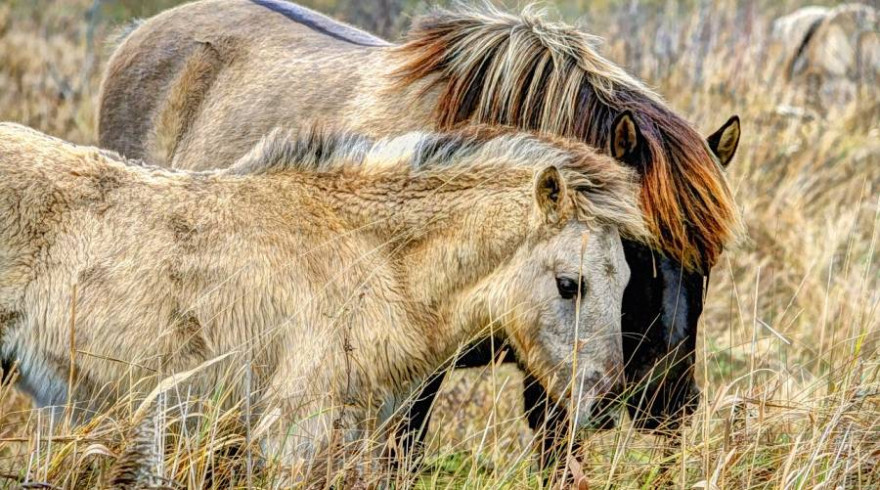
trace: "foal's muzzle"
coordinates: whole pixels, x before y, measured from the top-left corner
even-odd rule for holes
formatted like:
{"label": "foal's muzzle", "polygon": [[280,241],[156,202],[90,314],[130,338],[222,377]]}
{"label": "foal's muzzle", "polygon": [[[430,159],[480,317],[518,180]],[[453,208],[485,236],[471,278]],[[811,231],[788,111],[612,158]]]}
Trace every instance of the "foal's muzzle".
{"label": "foal's muzzle", "polygon": [[588,376],[584,388],[592,393],[592,401],[589,411],[580,415],[581,420],[578,425],[582,428],[593,429],[604,429],[613,427],[618,417],[620,402],[619,392],[621,394],[624,379],[622,370],[613,368],[604,373],[595,371]]}

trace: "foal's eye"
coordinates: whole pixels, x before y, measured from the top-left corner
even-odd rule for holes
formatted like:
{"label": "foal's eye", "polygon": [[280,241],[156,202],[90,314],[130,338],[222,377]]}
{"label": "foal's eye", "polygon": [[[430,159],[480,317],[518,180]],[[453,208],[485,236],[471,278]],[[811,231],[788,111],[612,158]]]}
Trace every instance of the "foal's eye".
{"label": "foal's eye", "polygon": [[557,277],[556,280],[558,290],[561,297],[565,299],[572,299],[578,295],[579,285],[581,294],[585,293],[586,287],[585,282],[581,281],[580,282],[574,279],[563,277]]}

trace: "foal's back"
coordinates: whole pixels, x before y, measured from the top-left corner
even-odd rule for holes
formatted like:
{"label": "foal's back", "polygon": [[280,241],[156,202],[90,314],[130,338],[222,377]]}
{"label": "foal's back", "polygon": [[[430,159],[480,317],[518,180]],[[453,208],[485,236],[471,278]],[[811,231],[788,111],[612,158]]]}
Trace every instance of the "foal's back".
{"label": "foal's back", "polygon": [[[48,362],[44,359],[68,359],[71,304],[76,301],[77,349],[100,355],[77,357],[78,399],[99,401],[115,389],[125,370],[131,368],[135,379],[191,369],[218,356],[252,348],[262,366],[274,366],[295,347],[307,352],[320,352],[328,336],[316,335],[323,319],[333,319],[367,277],[381,277],[386,270],[367,253],[378,245],[369,237],[339,231],[345,226],[320,206],[309,206],[315,197],[290,191],[291,184],[267,179],[245,179],[217,173],[191,174],[141,166],[96,149],[72,145],[14,124],[0,124],[0,359],[20,359],[21,380],[40,380],[23,385],[41,406],[64,404],[67,396],[68,363]],[[202,391],[208,393],[219,375],[236,373],[218,371],[200,381]],[[129,363],[108,362],[103,355]],[[256,374],[269,377],[271,368]]]}

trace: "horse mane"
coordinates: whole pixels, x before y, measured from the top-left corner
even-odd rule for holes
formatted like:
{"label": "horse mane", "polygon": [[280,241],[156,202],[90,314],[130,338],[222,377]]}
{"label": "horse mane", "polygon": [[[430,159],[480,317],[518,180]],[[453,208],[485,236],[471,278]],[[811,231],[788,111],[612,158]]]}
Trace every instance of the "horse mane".
{"label": "horse mane", "polygon": [[500,127],[471,126],[444,133],[416,132],[375,140],[355,133],[310,126],[297,132],[290,132],[277,129],[265,137],[248,153],[226,171],[232,175],[267,175],[287,172],[330,173],[342,171],[365,175],[387,172],[403,172],[404,177],[438,175],[444,179],[473,178],[485,181],[495,175],[499,178],[516,169],[527,169],[531,174],[548,165],[556,166],[571,192],[569,196],[577,218],[583,222],[616,226],[623,237],[650,243],[651,238],[638,203],[638,186],[634,172],[607,156],[597,153],[587,145],[555,136],[522,132]]}
{"label": "horse mane", "polygon": [[360,165],[374,142],[370,139],[357,133],[328,130],[314,125],[297,132],[286,131],[280,128],[276,128],[263,138],[245,155],[229,168],[229,173],[237,175],[248,175],[269,174],[291,170],[326,172],[349,164]]}
{"label": "horse mane", "polygon": [[446,130],[464,123],[503,125],[544,132],[583,141],[596,148],[607,148],[611,123],[624,109],[632,111],[646,141],[648,159],[639,170],[642,181],[640,201],[659,248],[689,268],[705,268],[715,263],[725,244],[740,232],[740,216],[721,168],[697,130],[667,107],[660,97],[596,52],[596,38],[569,26],[544,20],[542,13],[528,8],[519,16],[503,13],[490,6],[480,9],[465,9],[456,12],[440,9],[416,19],[403,44],[393,49],[400,63],[394,74],[396,88],[419,87],[424,97],[433,89],[440,89],[434,115],[438,130]]}

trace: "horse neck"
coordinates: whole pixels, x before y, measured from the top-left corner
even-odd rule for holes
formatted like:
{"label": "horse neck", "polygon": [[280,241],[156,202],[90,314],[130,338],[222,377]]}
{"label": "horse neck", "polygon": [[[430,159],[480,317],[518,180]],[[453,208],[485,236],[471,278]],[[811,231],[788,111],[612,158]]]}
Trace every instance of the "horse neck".
{"label": "horse neck", "polygon": [[[460,342],[462,337],[474,334],[473,328],[480,328],[472,312],[480,309],[476,303],[462,298],[474,297],[474,290],[535,235],[537,230],[532,192],[532,171],[525,169],[516,169],[501,175],[452,167],[451,171],[411,176],[407,180],[392,179],[382,174],[353,184],[347,179],[322,179],[312,192],[347,222],[347,227],[374,236],[397,270],[417,328],[431,329],[430,338],[442,337],[446,346],[437,345],[438,353]],[[438,329],[447,330],[437,337]]]}

